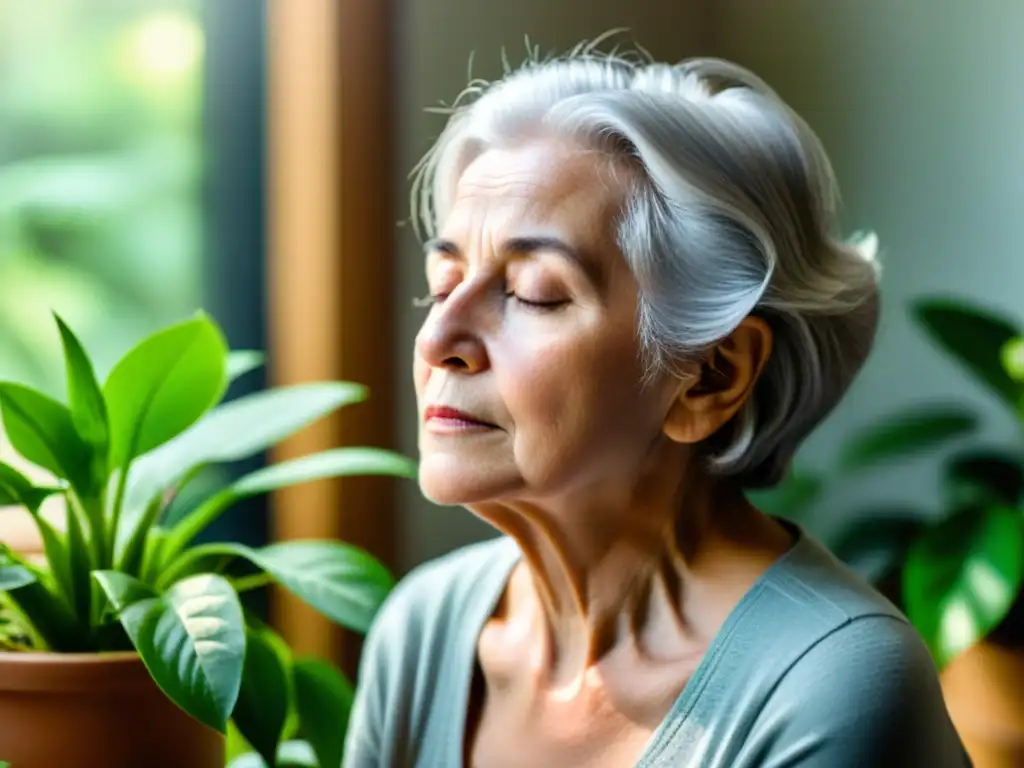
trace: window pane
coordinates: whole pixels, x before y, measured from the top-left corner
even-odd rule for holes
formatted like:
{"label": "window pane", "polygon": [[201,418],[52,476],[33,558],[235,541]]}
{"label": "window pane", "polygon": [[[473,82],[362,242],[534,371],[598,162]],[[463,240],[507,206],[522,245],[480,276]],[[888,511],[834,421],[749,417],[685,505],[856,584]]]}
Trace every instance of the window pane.
{"label": "window pane", "polygon": [[[200,117],[204,39],[198,0],[0,0],[0,379],[23,381],[63,398],[63,375],[59,338],[50,312],[57,311],[79,334],[94,358],[99,376],[104,376],[120,354],[146,333],[188,315],[202,304],[202,224],[201,175],[204,163]],[[21,466],[0,434],[0,458]],[[13,518],[0,512],[0,539],[4,539],[3,521]]]}

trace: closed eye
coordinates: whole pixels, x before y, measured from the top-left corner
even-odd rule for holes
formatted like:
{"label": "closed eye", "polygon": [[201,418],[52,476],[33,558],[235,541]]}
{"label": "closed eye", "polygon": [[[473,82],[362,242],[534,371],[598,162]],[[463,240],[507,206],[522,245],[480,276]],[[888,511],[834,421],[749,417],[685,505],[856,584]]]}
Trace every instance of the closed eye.
{"label": "closed eye", "polygon": [[507,297],[514,300],[525,307],[537,310],[543,310],[550,311],[562,307],[570,302],[566,299],[562,299],[543,301],[538,301],[529,299],[514,293],[508,293]]}

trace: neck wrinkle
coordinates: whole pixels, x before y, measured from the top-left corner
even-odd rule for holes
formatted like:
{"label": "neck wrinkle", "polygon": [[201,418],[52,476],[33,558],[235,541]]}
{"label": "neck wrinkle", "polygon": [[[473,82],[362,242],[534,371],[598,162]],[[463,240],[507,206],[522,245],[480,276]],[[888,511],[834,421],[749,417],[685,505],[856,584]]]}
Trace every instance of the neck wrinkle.
{"label": "neck wrinkle", "polygon": [[524,576],[511,591],[505,609],[515,612],[529,611],[535,631],[531,659],[537,679],[568,697],[581,688],[595,664],[624,641],[641,646],[650,616],[667,617],[683,632],[682,599],[691,564],[700,558],[704,541],[713,535],[712,505],[718,489],[706,476],[687,478],[660,472],[644,477],[620,503],[609,503],[607,493],[599,504],[581,504],[579,499],[555,505],[521,502],[495,502],[475,506],[472,510],[517,541],[523,554]]}

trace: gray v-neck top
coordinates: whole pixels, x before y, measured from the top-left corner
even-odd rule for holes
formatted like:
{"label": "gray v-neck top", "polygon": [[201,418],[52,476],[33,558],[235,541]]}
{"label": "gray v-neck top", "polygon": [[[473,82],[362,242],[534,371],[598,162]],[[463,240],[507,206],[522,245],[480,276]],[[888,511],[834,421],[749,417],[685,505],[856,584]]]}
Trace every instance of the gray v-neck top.
{"label": "gray v-neck top", "polygon": [[[918,635],[896,608],[848,569],[807,532],[800,530],[794,546],[767,570],[731,612],[695,672],[636,763],[636,768],[960,768],[971,765],[948,718],[933,661]],[[464,728],[479,634],[496,607],[521,553],[513,540],[501,537],[460,549],[417,568],[396,587],[375,620],[365,646],[343,762],[344,768],[463,768]]]}

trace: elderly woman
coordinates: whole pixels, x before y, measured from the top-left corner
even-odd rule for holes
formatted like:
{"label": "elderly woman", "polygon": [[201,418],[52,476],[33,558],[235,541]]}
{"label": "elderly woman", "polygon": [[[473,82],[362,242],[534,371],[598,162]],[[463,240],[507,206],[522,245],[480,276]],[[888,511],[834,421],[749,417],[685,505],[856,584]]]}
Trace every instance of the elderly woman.
{"label": "elderly woman", "polygon": [[864,768],[940,768],[969,765],[949,721],[930,654],[902,615],[797,526],[762,514],[745,499],[744,490],[778,484],[802,440],[838,402],[871,349],[877,320],[876,265],[836,235],[836,190],[828,160],[811,130],[762,81],[738,67],[718,60],[691,60],[672,66],[597,55],[588,49],[548,62],[530,62],[457,107],[420,175],[421,212],[432,232],[425,253],[431,305],[415,346],[414,377],[419,406],[422,491],[437,504],[465,506],[503,534],[420,567],[395,589],[368,636],[344,764],[356,768],[565,768],[638,766]]}

